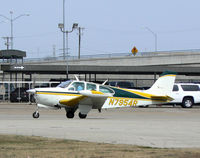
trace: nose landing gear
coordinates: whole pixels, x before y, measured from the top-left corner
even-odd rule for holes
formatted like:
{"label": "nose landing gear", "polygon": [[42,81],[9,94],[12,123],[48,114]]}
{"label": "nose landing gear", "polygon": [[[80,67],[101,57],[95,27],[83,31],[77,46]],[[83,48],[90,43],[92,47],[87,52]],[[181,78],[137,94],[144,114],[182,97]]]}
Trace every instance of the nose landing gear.
{"label": "nose landing gear", "polygon": [[[40,114],[39,113],[39,108],[38,105],[36,111],[32,114],[33,118],[39,118]],[[37,104],[36,103],[36,105],[37,105]]]}
{"label": "nose landing gear", "polygon": [[40,116],[38,111],[35,111],[32,116],[34,117],[32,118],[39,118],[39,116]]}

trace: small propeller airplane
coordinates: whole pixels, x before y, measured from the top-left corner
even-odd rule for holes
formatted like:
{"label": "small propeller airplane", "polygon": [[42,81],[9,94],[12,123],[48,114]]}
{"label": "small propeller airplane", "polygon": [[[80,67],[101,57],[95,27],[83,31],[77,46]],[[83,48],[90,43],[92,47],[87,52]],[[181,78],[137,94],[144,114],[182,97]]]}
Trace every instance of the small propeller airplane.
{"label": "small propeller airplane", "polygon": [[78,108],[79,110],[79,117],[82,119],[86,118],[88,113],[92,109],[98,109],[101,113],[101,109],[110,108],[126,107],[143,106],[154,104],[161,104],[174,100],[170,96],[172,91],[176,75],[177,73],[165,71],[152,86],[152,87],[147,90],[140,90],[119,88],[105,85],[106,81],[102,84],[98,84],[90,82],[80,81],[76,76],[76,80],[71,80],[63,82],[56,87],[52,88],[40,88],[30,89],[26,92],[34,94],[36,101],[37,109],[33,114],[33,118],[39,118],[39,108],[58,109],[65,108],[66,112],[66,118],[73,118],[75,113]]}

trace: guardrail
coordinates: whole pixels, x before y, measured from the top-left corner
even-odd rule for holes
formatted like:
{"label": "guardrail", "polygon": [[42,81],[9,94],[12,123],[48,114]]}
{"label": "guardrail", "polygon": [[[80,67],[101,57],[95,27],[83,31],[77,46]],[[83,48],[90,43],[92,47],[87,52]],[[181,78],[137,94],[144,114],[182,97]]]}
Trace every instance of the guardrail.
{"label": "guardrail", "polygon": [[[135,55],[138,56],[152,56],[169,55],[173,55],[175,53],[200,53],[200,49],[190,49],[188,50],[175,50],[165,51],[149,52],[139,52]],[[102,58],[110,58],[121,57],[132,56],[132,53],[111,53],[107,54],[102,54],[86,55],[81,55],[81,58],[79,59],[92,59],[97,58],[95,59]],[[39,62],[46,61],[44,62],[59,61],[64,61],[63,56],[55,57],[54,57],[48,56],[50,57],[38,58],[28,58],[23,61],[28,63],[33,62]],[[68,60],[78,60],[78,57],[76,56],[68,56]]]}

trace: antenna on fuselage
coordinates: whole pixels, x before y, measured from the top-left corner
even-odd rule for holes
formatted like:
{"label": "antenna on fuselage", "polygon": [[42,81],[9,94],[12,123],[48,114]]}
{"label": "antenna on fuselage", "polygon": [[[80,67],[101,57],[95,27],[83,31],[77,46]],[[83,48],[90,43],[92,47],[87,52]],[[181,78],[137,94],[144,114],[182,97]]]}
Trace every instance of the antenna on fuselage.
{"label": "antenna on fuselage", "polygon": [[101,84],[104,85],[105,85],[108,80],[108,79]]}
{"label": "antenna on fuselage", "polygon": [[77,81],[79,81],[79,79],[75,74],[74,76]]}

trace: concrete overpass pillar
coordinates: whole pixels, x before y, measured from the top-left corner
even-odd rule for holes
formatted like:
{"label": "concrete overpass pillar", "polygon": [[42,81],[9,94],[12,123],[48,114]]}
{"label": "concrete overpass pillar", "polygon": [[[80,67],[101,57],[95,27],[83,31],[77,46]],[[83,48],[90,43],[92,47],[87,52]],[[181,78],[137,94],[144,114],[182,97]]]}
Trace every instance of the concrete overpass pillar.
{"label": "concrete overpass pillar", "polygon": [[156,75],[158,74],[154,73],[154,83],[155,83],[157,79],[156,80]]}

